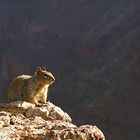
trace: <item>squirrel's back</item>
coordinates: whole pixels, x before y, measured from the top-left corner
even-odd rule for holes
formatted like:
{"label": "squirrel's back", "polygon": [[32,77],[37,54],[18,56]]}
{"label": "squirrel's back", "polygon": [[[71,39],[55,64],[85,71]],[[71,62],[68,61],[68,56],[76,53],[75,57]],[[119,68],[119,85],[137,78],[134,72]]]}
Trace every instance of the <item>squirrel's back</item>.
{"label": "squirrel's back", "polygon": [[29,75],[22,75],[20,76],[19,76],[12,81],[9,86],[8,91],[8,98],[14,100],[22,100],[22,96],[27,89],[27,87],[28,83],[31,78],[31,76]]}

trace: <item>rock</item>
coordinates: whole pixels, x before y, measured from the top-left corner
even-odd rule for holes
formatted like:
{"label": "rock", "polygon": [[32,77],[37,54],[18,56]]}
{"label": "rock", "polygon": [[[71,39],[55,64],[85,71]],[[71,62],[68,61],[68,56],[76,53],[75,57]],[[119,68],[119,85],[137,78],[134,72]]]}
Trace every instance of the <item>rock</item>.
{"label": "rock", "polygon": [[85,125],[78,127],[70,122],[72,121],[68,114],[64,112],[58,107],[49,102],[44,105],[41,107],[35,107],[35,105],[27,102],[17,101],[19,102],[9,103],[1,103],[0,106],[0,139],[5,140],[5,139],[12,140],[14,139],[19,140],[21,139],[26,140],[30,139],[35,140],[87,140],[105,140],[105,138],[102,132],[96,126],[90,125]]}
{"label": "rock", "polygon": [[0,113],[0,128],[6,126],[8,126],[10,123],[10,113],[9,113],[2,111]]}
{"label": "rock", "polygon": [[85,133],[85,135],[87,139],[92,139],[90,138],[94,137],[98,140],[103,139],[104,140],[104,138],[105,140],[104,135],[101,131],[102,130],[99,130],[96,126],[88,125],[83,125],[79,127],[79,130],[84,133]]}
{"label": "rock", "polygon": [[46,120],[50,119],[53,120],[63,120],[69,122],[71,122],[72,121],[69,115],[61,110],[60,108],[56,106],[49,102],[48,102],[41,107],[35,107],[35,105],[27,102],[17,101],[19,102],[7,103],[0,104],[0,111],[4,111],[3,110],[10,112],[12,114],[23,114],[27,117],[30,117],[39,116]]}

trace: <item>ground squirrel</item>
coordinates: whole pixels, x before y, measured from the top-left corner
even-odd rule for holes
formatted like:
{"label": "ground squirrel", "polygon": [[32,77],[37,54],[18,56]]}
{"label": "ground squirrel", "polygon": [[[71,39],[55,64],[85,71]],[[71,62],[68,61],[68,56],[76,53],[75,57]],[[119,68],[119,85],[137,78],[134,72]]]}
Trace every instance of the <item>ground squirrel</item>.
{"label": "ground squirrel", "polygon": [[45,67],[41,68],[42,67],[37,67],[33,76],[27,75],[23,75],[19,76],[14,80],[10,83],[8,90],[8,98],[15,101],[20,100],[29,102],[37,105],[41,105],[40,102],[42,103],[46,103],[47,96],[48,92],[48,87],[53,83],[55,79],[53,75],[49,72],[47,71]]}

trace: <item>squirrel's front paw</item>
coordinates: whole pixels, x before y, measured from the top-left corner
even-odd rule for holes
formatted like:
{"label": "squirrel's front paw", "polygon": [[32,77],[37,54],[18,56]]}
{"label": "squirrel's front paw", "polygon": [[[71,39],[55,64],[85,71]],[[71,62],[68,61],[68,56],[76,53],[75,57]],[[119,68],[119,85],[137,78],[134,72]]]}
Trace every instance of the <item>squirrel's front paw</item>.
{"label": "squirrel's front paw", "polygon": [[36,107],[42,107],[44,105],[40,103],[36,103],[36,105],[35,103]]}

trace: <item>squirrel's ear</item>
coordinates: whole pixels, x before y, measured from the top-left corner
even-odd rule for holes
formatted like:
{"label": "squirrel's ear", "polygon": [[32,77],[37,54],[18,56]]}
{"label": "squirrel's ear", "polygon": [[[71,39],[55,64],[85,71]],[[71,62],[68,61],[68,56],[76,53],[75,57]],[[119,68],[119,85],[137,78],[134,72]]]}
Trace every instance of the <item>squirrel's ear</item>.
{"label": "squirrel's ear", "polygon": [[46,71],[46,68],[44,67],[41,68],[43,69],[41,70]]}
{"label": "squirrel's ear", "polygon": [[36,70],[37,73],[41,71],[41,67],[37,67]]}

